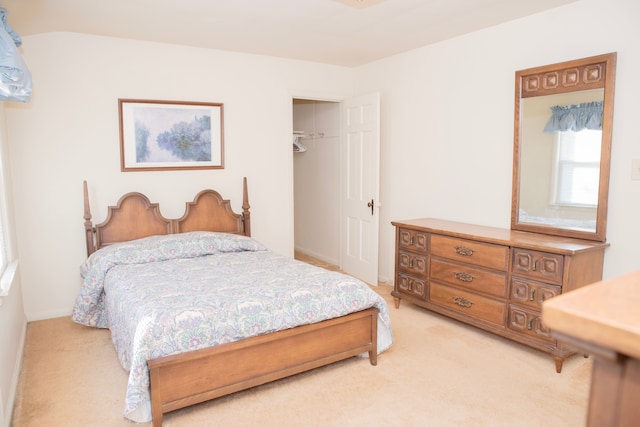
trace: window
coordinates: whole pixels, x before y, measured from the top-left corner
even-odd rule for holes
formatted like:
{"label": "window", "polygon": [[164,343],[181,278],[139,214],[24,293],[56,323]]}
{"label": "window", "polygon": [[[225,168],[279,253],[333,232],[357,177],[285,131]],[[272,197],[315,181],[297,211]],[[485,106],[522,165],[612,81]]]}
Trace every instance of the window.
{"label": "window", "polygon": [[[0,197],[0,277],[4,272],[8,263],[7,258],[6,242],[4,230],[4,224],[5,224],[3,211],[4,209],[4,197]],[[0,187],[0,191],[4,191]]]}
{"label": "window", "polygon": [[571,131],[557,132],[556,169],[556,176],[554,182],[554,204],[564,206],[587,207],[596,207],[598,202],[600,153],[602,132],[598,130],[582,130],[578,132]]}
{"label": "window", "polygon": [[18,261],[12,259],[10,239],[10,232],[8,228],[7,194],[6,180],[5,179],[7,172],[5,165],[5,151],[4,130],[2,126],[2,120],[4,120],[3,111],[0,111],[0,306],[2,303],[2,297],[8,295],[11,286],[17,269]]}

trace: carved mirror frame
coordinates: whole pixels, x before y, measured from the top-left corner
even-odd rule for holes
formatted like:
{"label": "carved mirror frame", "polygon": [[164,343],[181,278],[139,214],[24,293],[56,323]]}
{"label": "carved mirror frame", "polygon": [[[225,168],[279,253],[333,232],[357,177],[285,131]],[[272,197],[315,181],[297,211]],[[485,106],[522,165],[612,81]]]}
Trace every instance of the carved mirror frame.
{"label": "carved mirror frame", "polygon": [[[511,229],[565,237],[577,238],[602,242],[606,241],[606,231],[611,150],[616,53],[610,53],[591,57],[517,71],[515,85],[513,183],[512,192]],[[554,224],[542,224],[534,222],[527,222],[526,216],[522,215],[520,210],[522,137],[523,117],[521,113],[524,100],[528,98],[581,91],[589,91],[596,89],[603,90],[603,107],[601,153],[595,227],[595,231],[566,227]]]}

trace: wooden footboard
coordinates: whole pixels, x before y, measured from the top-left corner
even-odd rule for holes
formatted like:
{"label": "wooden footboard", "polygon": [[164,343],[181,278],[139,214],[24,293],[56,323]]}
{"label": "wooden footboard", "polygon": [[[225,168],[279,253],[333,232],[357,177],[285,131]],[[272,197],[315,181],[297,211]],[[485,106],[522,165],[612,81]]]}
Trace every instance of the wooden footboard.
{"label": "wooden footboard", "polygon": [[246,339],[191,352],[158,358],[149,361],[153,426],[158,427],[162,425],[163,414],[175,410],[300,373],[363,353],[368,352],[371,365],[377,365],[377,325],[378,309],[372,308],[366,310],[318,323]]}

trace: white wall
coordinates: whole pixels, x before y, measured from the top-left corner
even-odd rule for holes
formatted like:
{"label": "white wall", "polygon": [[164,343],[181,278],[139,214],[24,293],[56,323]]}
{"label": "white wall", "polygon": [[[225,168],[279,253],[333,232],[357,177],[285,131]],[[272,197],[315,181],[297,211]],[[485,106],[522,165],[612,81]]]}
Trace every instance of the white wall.
{"label": "white wall", "polygon": [[361,67],[357,71],[355,93],[381,92],[381,167],[382,179],[381,186],[380,279],[393,278],[394,231],[390,221],[422,217],[434,217],[508,228],[510,217],[515,72],[521,69],[616,51],[618,55],[607,237],[611,245],[605,256],[604,277],[608,278],[640,268],[637,253],[637,243],[640,239],[640,181],[631,181],[631,158],[640,158],[640,148],[637,125],[640,59],[638,44],[640,37],[640,3],[636,0],[583,0],[546,12],[392,57]]}
{"label": "white wall", "polygon": [[[34,84],[32,100],[28,105],[11,105],[6,109],[13,175],[16,213],[26,314],[29,320],[69,315],[80,284],[79,265],[86,259],[83,228],[82,181],[88,180],[94,223],[105,220],[106,206],[115,204],[121,195],[130,191],[140,191],[159,204],[165,217],[181,217],[186,203],[204,188],[214,188],[231,201],[234,209],[240,212],[242,200],[242,176],[248,176],[253,236],[277,252],[293,255],[293,208],[291,131],[292,127],[292,96],[301,93],[349,97],[354,71],[346,68],[266,57],[110,38],[63,33],[23,37],[23,56],[32,73]],[[224,102],[225,169],[204,171],[120,172],[118,98]]]}
{"label": "white wall", "polygon": [[[18,268],[8,295],[0,298],[0,425],[9,427],[19,375],[26,332],[26,319],[24,313],[20,274]],[[1,178],[10,185],[9,174],[10,166],[8,160],[8,147],[6,135],[5,114],[5,102],[0,102],[0,159],[3,163],[2,171],[5,175]],[[9,233],[5,237],[9,242],[8,253],[12,261],[17,255],[17,248],[13,231],[14,227],[13,213],[10,208],[5,212]],[[12,198],[10,192],[6,196],[7,205],[9,206]],[[0,210],[6,207],[0,205]]]}

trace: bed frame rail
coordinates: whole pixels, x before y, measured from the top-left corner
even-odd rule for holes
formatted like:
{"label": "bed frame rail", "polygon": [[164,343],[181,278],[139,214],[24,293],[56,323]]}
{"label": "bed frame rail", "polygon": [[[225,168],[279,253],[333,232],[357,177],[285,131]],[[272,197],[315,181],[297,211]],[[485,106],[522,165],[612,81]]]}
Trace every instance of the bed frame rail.
{"label": "bed frame rail", "polygon": [[181,354],[162,357],[148,361],[152,407],[153,427],[160,427],[165,413],[290,376],[367,352],[372,365],[377,365],[377,322],[379,310],[375,307],[338,318],[268,334]]}

